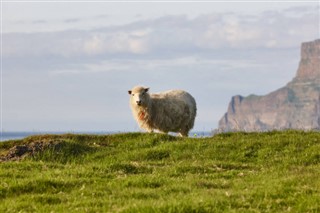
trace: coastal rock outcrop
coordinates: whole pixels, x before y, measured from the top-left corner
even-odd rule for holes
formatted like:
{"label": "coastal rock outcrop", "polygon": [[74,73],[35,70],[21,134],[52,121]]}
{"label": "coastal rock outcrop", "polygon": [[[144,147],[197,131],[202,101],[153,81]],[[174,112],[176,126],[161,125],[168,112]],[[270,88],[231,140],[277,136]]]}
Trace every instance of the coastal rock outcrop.
{"label": "coastal rock outcrop", "polygon": [[302,43],[301,48],[301,57],[296,76],[285,86],[264,96],[251,95],[247,97],[237,96],[232,97],[227,111],[219,122],[219,131],[266,131],[276,129],[302,129],[306,130],[315,129],[320,129],[320,38],[314,41]]}

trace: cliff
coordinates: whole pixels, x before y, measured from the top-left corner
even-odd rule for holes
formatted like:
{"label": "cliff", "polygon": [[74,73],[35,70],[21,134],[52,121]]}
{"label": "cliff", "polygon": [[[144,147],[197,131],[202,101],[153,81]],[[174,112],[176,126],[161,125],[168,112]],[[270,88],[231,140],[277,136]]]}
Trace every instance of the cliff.
{"label": "cliff", "polygon": [[310,42],[302,43],[301,48],[301,58],[296,76],[285,86],[264,96],[258,96],[252,95],[247,97],[237,96],[232,97],[228,110],[219,122],[219,130],[226,131],[265,131],[275,129],[320,129],[320,39]]}

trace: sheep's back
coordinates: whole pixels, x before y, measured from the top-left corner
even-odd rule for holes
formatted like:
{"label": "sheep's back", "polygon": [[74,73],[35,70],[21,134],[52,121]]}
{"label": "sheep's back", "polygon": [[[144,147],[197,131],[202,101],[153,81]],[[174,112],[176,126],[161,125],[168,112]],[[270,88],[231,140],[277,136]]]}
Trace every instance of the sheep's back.
{"label": "sheep's back", "polygon": [[155,101],[171,103],[180,103],[182,102],[186,104],[190,107],[192,108],[196,108],[196,105],[195,100],[188,92],[181,90],[171,90],[160,93],[152,94],[151,93],[151,98],[155,100]]}
{"label": "sheep's back", "polygon": [[[153,116],[152,116],[154,120],[156,125],[161,123],[163,130],[172,130],[174,129],[176,130],[180,129],[182,124],[194,119],[196,115],[196,104],[194,98],[188,93],[182,90],[171,90],[164,92],[155,94],[151,94],[152,102],[152,111]],[[165,124],[169,127],[166,129],[162,126]]]}

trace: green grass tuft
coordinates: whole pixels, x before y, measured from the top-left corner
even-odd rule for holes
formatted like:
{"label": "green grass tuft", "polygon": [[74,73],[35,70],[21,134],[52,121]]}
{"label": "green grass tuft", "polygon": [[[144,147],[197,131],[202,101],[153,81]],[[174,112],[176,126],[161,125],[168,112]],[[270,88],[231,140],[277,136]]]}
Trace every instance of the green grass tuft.
{"label": "green grass tuft", "polygon": [[83,161],[85,156],[95,151],[96,147],[92,147],[85,143],[81,142],[61,142],[57,144],[56,145],[36,154],[33,156],[34,160],[39,161],[55,162],[64,164],[68,162],[78,162],[78,163]]}

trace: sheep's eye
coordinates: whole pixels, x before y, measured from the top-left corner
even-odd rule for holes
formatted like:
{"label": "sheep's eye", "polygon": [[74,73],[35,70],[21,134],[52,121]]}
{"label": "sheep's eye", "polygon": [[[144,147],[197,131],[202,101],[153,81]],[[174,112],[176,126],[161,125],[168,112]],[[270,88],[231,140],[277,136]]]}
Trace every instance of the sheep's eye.
{"label": "sheep's eye", "polygon": [[134,96],[134,94],[131,95]]}
{"label": "sheep's eye", "polygon": [[142,95],[143,97],[145,94],[145,92],[143,92]]}

